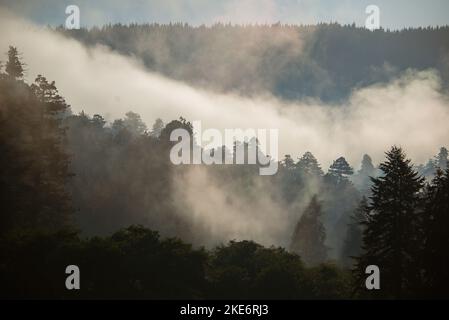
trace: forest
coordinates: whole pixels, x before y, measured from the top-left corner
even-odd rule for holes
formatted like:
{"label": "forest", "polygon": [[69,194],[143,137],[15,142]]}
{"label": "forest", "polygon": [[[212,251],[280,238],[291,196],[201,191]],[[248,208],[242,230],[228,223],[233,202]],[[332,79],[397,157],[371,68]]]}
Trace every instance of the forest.
{"label": "forest", "polygon": [[[258,165],[220,166],[174,166],[169,159],[171,131],[177,128],[185,128],[193,135],[192,124],[181,116],[165,124],[157,118],[151,128],[133,111],[109,123],[99,114],[74,113],[58,91],[55,82],[40,74],[31,85],[24,80],[25,61],[21,61],[19,49],[10,45],[6,61],[0,70],[0,148],[2,173],[0,177],[2,208],[0,218],[0,298],[91,298],[208,299],[212,298],[255,299],[358,299],[447,298],[449,281],[449,182],[448,151],[443,145],[426,164],[414,165],[400,146],[391,146],[380,165],[374,164],[370,156],[365,155],[356,169],[343,157],[336,158],[328,169],[323,169],[313,153],[306,151],[301,155],[285,155],[279,162],[279,172],[273,176],[258,176]],[[64,288],[64,267],[75,262],[83,273],[82,290],[69,291]],[[370,291],[365,288],[366,266],[375,264],[381,268],[382,289]],[[195,188],[196,178],[207,184],[208,190],[185,191]],[[87,32],[85,41],[95,32],[107,34],[115,26]],[[190,28],[174,25],[184,33]],[[242,142],[249,148],[253,142]],[[144,26],[161,30],[160,26]],[[214,27],[224,31],[229,27]],[[436,33],[448,33],[445,28]]]}
{"label": "forest", "polygon": [[113,24],[87,29],[71,30],[61,27],[55,30],[65,36],[76,39],[90,47],[102,45],[122,54],[139,58],[148,69],[187,83],[219,92],[237,92],[251,97],[266,91],[282,99],[293,100],[316,98],[334,105],[348,98],[354,89],[389,81],[408,69],[419,70],[435,69],[439,71],[445,88],[449,86],[449,64],[447,57],[449,50],[449,26],[389,30],[379,29],[373,32],[354,25],[346,25],[322,23],[315,25],[291,25],[278,23],[270,25],[235,25],[218,23],[210,27],[202,25],[196,27],[181,23],[166,24],[149,24]]}

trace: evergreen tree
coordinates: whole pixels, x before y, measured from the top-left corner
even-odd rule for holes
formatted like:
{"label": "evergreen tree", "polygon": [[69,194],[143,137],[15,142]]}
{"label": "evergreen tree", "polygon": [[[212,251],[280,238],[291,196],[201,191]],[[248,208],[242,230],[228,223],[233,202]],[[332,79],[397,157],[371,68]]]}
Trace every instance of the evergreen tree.
{"label": "evergreen tree", "polygon": [[336,178],[338,183],[339,182],[343,180],[346,180],[347,176],[351,175],[353,174],[353,170],[344,157],[341,157],[336,160],[332,164],[329,169],[329,175]]}
{"label": "evergreen tree", "polygon": [[419,236],[419,218],[417,210],[420,203],[420,191],[423,186],[423,180],[414,170],[402,149],[394,146],[390,151],[386,153],[387,160],[379,166],[385,175],[373,179],[371,203],[368,207],[369,213],[369,218],[365,224],[365,229],[363,233],[363,254],[357,259],[356,270],[356,275],[362,289],[366,277],[365,268],[369,265],[376,265],[381,269],[382,285],[382,290],[378,293],[384,297],[401,298],[411,294],[418,285],[420,273],[418,269],[417,252],[422,244],[422,240]]}
{"label": "evergreen tree", "polygon": [[363,157],[361,165],[361,169],[353,176],[351,180],[360,192],[364,195],[369,196],[372,183],[371,181],[371,177],[375,177],[376,174],[376,170],[369,155],[365,154]]}
{"label": "evergreen tree", "polygon": [[323,172],[317,160],[311,152],[305,152],[304,154],[299,160],[296,165],[299,170],[303,173],[309,176],[317,177],[321,177],[323,174]]}
{"label": "evergreen tree", "polygon": [[285,154],[284,160],[282,162],[283,167],[288,170],[290,170],[294,168],[295,166],[294,162],[291,156],[292,155],[287,154],[286,156]]}
{"label": "evergreen tree", "polygon": [[353,258],[360,256],[362,250],[362,246],[363,224],[367,221],[368,205],[368,201],[366,197],[362,197],[362,199],[359,205],[356,209],[351,217],[351,221],[348,227],[345,240],[342,251],[342,260],[345,266],[351,267],[354,262]]}
{"label": "evergreen tree", "polygon": [[34,85],[30,86],[9,76],[0,80],[0,150],[2,155],[1,164],[2,172],[0,182],[0,187],[3,191],[1,196],[2,210],[0,232],[6,232],[19,228],[54,230],[68,225],[71,214],[71,200],[67,190],[67,182],[70,177],[68,156],[64,148],[65,130],[61,123],[61,114],[69,108],[57,93],[54,83],[50,84],[43,77],[39,76]]}
{"label": "evergreen tree", "polygon": [[8,60],[6,64],[6,68],[5,70],[7,74],[11,77],[15,79],[20,79],[22,78],[24,74],[23,64],[20,60],[19,57],[19,53],[16,47],[10,46],[8,52]]}
{"label": "evergreen tree", "polygon": [[441,147],[440,150],[439,154],[436,157],[436,166],[442,170],[445,171],[448,166],[448,151],[445,147]]}
{"label": "evergreen tree", "polygon": [[448,298],[449,294],[448,290],[449,284],[449,231],[449,168],[444,172],[439,169],[428,191],[426,206],[426,218],[424,226],[424,230],[426,237],[423,258],[426,281],[426,283],[432,297],[439,298]]}
{"label": "evergreen tree", "polygon": [[370,156],[366,154],[363,157],[361,165],[361,169],[359,170],[359,174],[370,177],[374,176],[375,172],[375,168],[373,164],[372,165],[372,160]]}
{"label": "evergreen tree", "polygon": [[326,234],[325,229],[320,219],[322,214],[321,205],[317,198],[316,194],[312,198],[309,204],[303,213],[295,228],[290,247],[290,250],[300,255],[304,262],[309,265],[316,265],[323,262],[327,259],[327,248],[324,243],[325,242]]}

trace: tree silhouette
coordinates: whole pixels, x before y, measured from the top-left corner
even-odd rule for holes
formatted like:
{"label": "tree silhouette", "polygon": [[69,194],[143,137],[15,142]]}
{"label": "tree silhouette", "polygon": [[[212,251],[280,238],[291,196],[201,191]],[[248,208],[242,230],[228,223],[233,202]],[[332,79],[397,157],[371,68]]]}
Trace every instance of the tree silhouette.
{"label": "tree silhouette", "polygon": [[309,204],[303,213],[295,228],[290,247],[292,251],[300,255],[304,262],[309,265],[315,265],[324,262],[327,258],[327,249],[324,243],[326,236],[325,229],[320,219],[322,214],[321,209],[321,205],[317,199],[316,195],[312,197],[312,198]]}
{"label": "tree silhouette", "polygon": [[426,277],[428,293],[431,297],[438,298],[445,298],[449,297],[447,289],[449,284],[449,253],[448,249],[449,245],[449,235],[448,231],[449,225],[449,168],[444,171],[438,170],[436,176],[433,180],[427,195],[426,204],[426,217],[424,226],[424,230],[426,238],[425,246],[423,254],[425,275]]}
{"label": "tree silhouette", "polygon": [[380,165],[383,175],[373,179],[371,202],[368,207],[369,213],[369,219],[364,223],[365,227],[363,235],[363,251],[361,256],[357,258],[356,269],[356,275],[360,281],[360,286],[364,288],[365,268],[369,265],[376,265],[381,269],[383,288],[378,294],[384,297],[402,298],[414,291],[419,281],[420,273],[418,269],[417,252],[422,245],[419,229],[420,220],[418,214],[418,210],[420,203],[420,191],[423,186],[423,180],[414,170],[402,149],[394,146],[386,154],[387,160]]}
{"label": "tree silhouette", "polygon": [[19,53],[16,47],[10,46],[8,52],[8,61],[7,61],[5,70],[7,74],[11,77],[15,79],[20,79],[23,77],[24,73],[23,64],[20,60],[19,57]]}

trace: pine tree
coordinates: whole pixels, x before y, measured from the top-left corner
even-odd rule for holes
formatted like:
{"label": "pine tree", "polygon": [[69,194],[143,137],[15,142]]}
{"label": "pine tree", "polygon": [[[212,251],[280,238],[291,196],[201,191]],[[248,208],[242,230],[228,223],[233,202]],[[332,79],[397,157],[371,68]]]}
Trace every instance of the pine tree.
{"label": "pine tree", "polygon": [[380,165],[383,175],[373,179],[371,203],[368,207],[369,213],[369,218],[365,224],[365,229],[363,235],[363,254],[357,259],[356,274],[362,288],[364,288],[364,281],[366,277],[365,268],[369,265],[377,265],[380,269],[382,277],[382,289],[379,294],[385,297],[401,298],[411,294],[418,284],[420,272],[418,270],[417,251],[423,243],[419,236],[419,225],[420,219],[417,212],[420,202],[420,191],[423,186],[423,180],[415,171],[401,148],[393,147],[390,151],[386,153],[387,160]]}
{"label": "pine tree", "polygon": [[320,177],[324,174],[317,160],[311,152],[305,152],[304,154],[299,160],[296,165],[299,170],[303,173],[310,176],[316,177]]}
{"label": "pine tree", "polygon": [[426,218],[424,225],[424,230],[426,239],[423,256],[423,262],[425,273],[427,287],[431,296],[437,298],[448,298],[449,294],[448,290],[449,284],[449,231],[449,168],[444,172],[439,169],[428,191],[425,214]]}
{"label": "pine tree", "polygon": [[376,170],[369,155],[365,154],[363,157],[361,164],[361,169],[354,176],[351,180],[360,192],[364,195],[369,196],[372,183],[370,178],[376,176]]}
{"label": "pine tree", "polygon": [[295,228],[290,248],[294,252],[300,255],[304,262],[309,265],[316,265],[323,262],[327,259],[327,248],[324,243],[326,236],[325,229],[320,219],[322,214],[320,202],[317,199],[316,195],[312,197],[312,198],[309,204],[305,210]]}
{"label": "pine tree", "polygon": [[16,47],[10,46],[8,52],[8,60],[6,64],[6,68],[5,70],[7,74],[11,77],[15,79],[20,79],[22,78],[24,74],[23,64],[20,60],[19,57],[19,53]]}
{"label": "pine tree", "polygon": [[282,165],[285,169],[290,170],[294,168],[295,166],[294,162],[291,156],[292,155],[286,154],[282,162]]}
{"label": "pine tree", "polygon": [[440,150],[439,154],[437,155],[435,160],[436,164],[437,167],[444,171],[448,166],[448,151],[445,147],[441,147]]}
{"label": "pine tree", "polygon": [[361,168],[358,173],[362,175],[370,177],[374,176],[375,172],[375,169],[373,163],[372,165],[372,160],[370,156],[366,154],[363,157],[361,165]]}
{"label": "pine tree", "polygon": [[363,225],[367,220],[368,206],[368,201],[366,197],[362,197],[359,205],[354,212],[354,214],[350,217],[351,221],[348,227],[345,240],[342,251],[342,260],[345,266],[352,266],[354,262],[354,258],[360,256],[362,252],[362,247]]}
{"label": "pine tree", "polygon": [[353,170],[344,157],[341,157],[336,160],[332,164],[329,169],[329,175],[336,178],[338,183],[339,182],[343,180],[346,180],[347,176],[351,175],[353,174]]}

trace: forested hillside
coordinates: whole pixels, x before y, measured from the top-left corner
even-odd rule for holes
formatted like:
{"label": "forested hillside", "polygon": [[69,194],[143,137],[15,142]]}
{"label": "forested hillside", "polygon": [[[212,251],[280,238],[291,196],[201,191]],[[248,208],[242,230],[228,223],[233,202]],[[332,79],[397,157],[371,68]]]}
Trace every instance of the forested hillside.
{"label": "forested hillside", "polygon": [[[168,158],[173,143],[168,137],[174,128],[184,128],[192,135],[192,123],[181,117],[164,125],[158,118],[150,130],[137,113],[131,112],[108,124],[101,115],[74,114],[53,83],[40,74],[32,85],[23,81],[24,67],[17,49],[10,46],[5,67],[0,70],[0,137],[1,167],[0,280],[2,297],[151,298],[339,298],[362,297],[400,298],[409,297],[447,297],[449,258],[447,247],[449,243],[449,172],[445,147],[425,167],[414,166],[400,147],[392,146],[379,167],[365,154],[360,165],[348,163],[342,155],[327,168],[322,167],[312,153],[305,151],[303,155],[286,155],[280,163],[280,169],[275,176],[259,176],[257,165],[219,166],[174,166]],[[65,290],[62,281],[49,271],[61,268],[73,260],[77,260],[85,275],[85,290],[79,295]],[[364,284],[366,264],[382,264],[383,291],[366,293]],[[245,143],[246,150],[257,146],[257,140]]]}
{"label": "forested hillside", "polygon": [[223,92],[237,92],[244,95],[252,95],[267,92],[284,99],[319,98],[327,102],[336,102],[346,99],[354,88],[367,86],[376,83],[389,81],[407,69],[425,70],[436,69],[441,75],[446,89],[449,82],[449,27],[406,29],[400,31],[378,30],[374,32],[353,25],[323,24],[311,26],[275,25],[227,25],[219,24],[209,27],[204,26],[194,27],[181,23],[166,25],[153,24],[109,25],[97,28],[75,30],[57,29],[63,34],[76,39],[90,46],[104,45],[120,53],[141,58],[146,67],[174,79],[185,81],[191,84]]}

